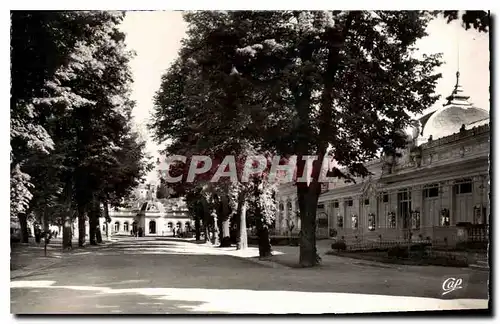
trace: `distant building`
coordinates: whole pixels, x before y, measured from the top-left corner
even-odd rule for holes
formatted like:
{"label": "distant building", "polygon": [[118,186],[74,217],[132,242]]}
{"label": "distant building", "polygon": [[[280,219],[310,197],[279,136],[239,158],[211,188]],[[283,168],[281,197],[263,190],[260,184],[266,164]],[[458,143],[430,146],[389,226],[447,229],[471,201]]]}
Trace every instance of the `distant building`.
{"label": "distant building", "polygon": [[102,229],[105,234],[112,235],[131,235],[131,232],[137,232],[141,227],[145,236],[172,236],[174,231],[187,231],[193,228],[193,224],[190,218],[186,204],[183,198],[155,199],[156,187],[145,185],[138,189],[140,194],[139,198],[136,202],[132,203],[130,208],[120,208],[117,210],[110,208],[109,215],[111,219],[110,223],[106,225],[103,217],[101,223]]}
{"label": "distant building", "polygon": [[[329,184],[319,198],[317,214],[317,236],[322,237],[342,237],[349,242],[406,239],[410,234],[412,239],[430,238],[435,241],[456,242],[465,233],[456,226],[465,223],[472,224],[484,239],[486,235],[490,212],[489,197],[489,169],[490,137],[489,112],[473,106],[461,89],[457,72],[457,84],[443,107],[415,121],[412,129],[408,130],[408,147],[400,151],[402,157],[383,156],[365,164],[372,175],[364,179],[357,179],[355,184],[339,180]],[[299,233],[300,227],[296,187],[291,183],[280,186],[277,196],[278,212],[275,229],[279,233],[288,233],[293,226],[292,232]]]}

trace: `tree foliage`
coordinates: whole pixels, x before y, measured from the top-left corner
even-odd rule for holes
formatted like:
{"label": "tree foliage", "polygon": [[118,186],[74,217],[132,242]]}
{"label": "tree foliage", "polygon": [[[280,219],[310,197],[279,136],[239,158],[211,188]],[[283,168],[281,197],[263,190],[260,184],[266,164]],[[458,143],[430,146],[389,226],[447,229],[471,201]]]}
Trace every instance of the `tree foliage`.
{"label": "tree foliage", "polygon": [[330,171],[334,176],[351,179],[369,174],[362,162],[378,157],[383,148],[402,145],[404,141],[399,131],[409,125],[412,115],[420,113],[439,98],[433,92],[439,76],[433,69],[441,64],[439,55],[431,54],[420,57],[415,56],[415,42],[426,35],[426,26],[433,17],[428,12],[416,11],[397,12],[385,11],[232,11],[228,12],[192,12],[185,15],[188,26],[188,36],[183,42],[180,58],[165,76],[157,100],[157,109],[153,123],[158,140],[172,138],[176,147],[219,148],[246,141],[259,151],[287,156],[298,155],[297,172],[301,175],[305,166],[304,155],[317,155],[310,183],[297,183],[301,219],[300,262],[304,267],[316,264],[315,231],[316,207],[320,192],[319,167],[324,157],[333,157],[339,166]]}
{"label": "tree foliage", "polygon": [[463,27],[467,30],[473,28],[480,32],[489,32],[490,24],[490,11],[474,10],[459,11],[455,10],[445,10],[445,11],[437,13],[438,17],[441,14],[447,19],[448,23],[452,21],[461,19]]}
{"label": "tree foliage", "polygon": [[[11,155],[11,169],[16,172],[11,181],[16,192],[12,200],[27,201],[26,197],[34,199],[28,209],[35,214],[49,214],[67,219],[73,204],[78,206],[80,221],[82,212],[89,211],[92,232],[100,213],[99,203],[117,205],[130,194],[132,189],[151,167],[144,152],[145,144],[134,129],[131,113],[134,103],[130,98],[131,73],[128,64],[133,54],[125,48],[125,35],[117,29],[125,14],[118,12],[81,12],[13,12],[12,17],[12,44]],[[31,177],[33,193],[27,193],[18,182],[31,180],[19,172],[22,166]],[[11,212],[16,213],[25,211],[18,208]]]}

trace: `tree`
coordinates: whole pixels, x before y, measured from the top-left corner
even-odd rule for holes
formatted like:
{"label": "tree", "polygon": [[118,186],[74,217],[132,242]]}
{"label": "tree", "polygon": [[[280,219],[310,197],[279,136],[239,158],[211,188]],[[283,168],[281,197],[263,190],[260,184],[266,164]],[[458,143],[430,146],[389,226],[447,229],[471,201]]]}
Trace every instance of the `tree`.
{"label": "tree", "polygon": [[490,11],[475,10],[457,11],[458,10],[446,11],[439,12],[441,11],[435,12],[436,17],[442,15],[446,19],[448,23],[454,20],[461,19],[463,27],[467,30],[473,28],[480,32],[489,32],[490,20]]}
{"label": "tree", "polygon": [[[70,12],[62,14],[47,12],[17,14],[13,21],[13,54],[28,58],[33,56],[37,65],[20,66],[20,59],[13,62],[13,101],[11,107],[15,111],[11,137],[12,152],[10,169],[19,170],[19,165],[29,165],[34,172],[36,166],[47,166],[47,173],[36,177],[36,200],[30,209],[44,215],[49,199],[60,204],[62,199],[68,211],[64,214],[63,247],[71,247],[72,206],[77,205],[79,224],[79,244],[83,245],[85,235],[84,220],[87,213],[90,221],[90,242],[95,245],[99,239],[98,220],[101,212],[100,203],[104,203],[106,212],[108,203],[119,204],[149,168],[144,153],[145,144],[133,130],[131,122],[131,110],[134,104],[129,98],[131,77],[128,65],[132,53],[125,50],[124,35],[117,28],[124,15],[118,12]],[[26,137],[24,129],[34,128],[43,130],[51,145],[52,154],[44,157],[27,149],[42,141]],[[16,182],[15,191],[23,193],[25,188],[18,182],[30,180],[17,171],[11,181]],[[42,41],[49,42],[46,49]],[[50,177],[58,180],[51,182]],[[37,29],[42,29],[40,36]],[[47,149],[41,151],[48,154]]]}
{"label": "tree", "polygon": [[[286,157],[297,155],[297,174],[302,175],[306,165],[303,157],[316,154],[309,183],[299,182],[297,188],[301,221],[300,262],[302,266],[314,266],[318,261],[315,242],[316,207],[320,191],[320,170],[324,158],[333,158],[339,166],[331,169],[329,175],[352,180],[369,174],[362,162],[376,157],[387,143],[400,143],[398,130],[408,126],[412,115],[432,105],[438,98],[433,92],[440,75],[433,72],[440,63],[439,55],[413,56],[415,41],[426,35],[425,29],[432,16],[425,12],[378,12],[341,11],[325,12],[267,11],[263,12],[202,12],[190,13],[185,16],[189,26],[188,37],[183,44],[184,59],[194,65],[192,71],[198,80],[177,108],[192,101],[199,104],[197,110],[179,109],[175,112],[181,121],[191,121],[188,114],[198,114],[198,128],[209,126],[214,135],[209,138],[214,142],[251,138],[261,151],[268,150]],[[225,105],[213,100],[221,87],[225,88],[219,97],[221,103],[235,86],[241,89],[237,92],[239,105]],[[228,116],[236,116],[248,126],[240,130],[241,123],[227,124]],[[179,132],[181,143],[189,138],[190,134]],[[227,82],[221,82],[221,75],[225,75]]]}
{"label": "tree", "polygon": [[[33,195],[30,191],[33,185],[30,181],[31,176],[22,170],[26,162],[27,157],[36,152],[47,154],[54,148],[54,143],[45,128],[41,125],[40,114],[36,104],[40,99],[46,97],[47,88],[53,85],[52,81],[58,69],[68,60],[71,50],[79,38],[84,37],[90,32],[93,23],[89,16],[76,12],[26,12],[16,11],[11,14],[11,99],[10,104],[11,126],[10,132],[11,148],[11,215],[18,216],[22,227],[26,229],[26,213],[29,202]],[[28,230],[23,230],[22,242],[28,242]]]}

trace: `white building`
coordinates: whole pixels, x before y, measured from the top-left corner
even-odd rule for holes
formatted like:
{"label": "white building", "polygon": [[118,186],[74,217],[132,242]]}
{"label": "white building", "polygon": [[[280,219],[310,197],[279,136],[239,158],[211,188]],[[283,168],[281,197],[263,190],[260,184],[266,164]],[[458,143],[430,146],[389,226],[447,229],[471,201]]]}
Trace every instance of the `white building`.
{"label": "white building", "polygon": [[[444,106],[420,118],[409,132],[408,145],[401,158],[385,156],[365,164],[372,175],[364,179],[359,178],[354,185],[339,179],[329,185],[319,198],[317,214],[317,233],[319,237],[343,237],[347,241],[360,241],[393,240],[409,238],[426,239],[451,243],[461,239],[461,235],[486,237],[489,214],[489,169],[490,137],[489,112],[473,106],[461,89],[457,72],[457,84]],[[293,232],[300,231],[300,221],[296,212],[298,208],[296,187],[292,184],[281,185],[277,196],[279,212],[276,223],[276,231],[287,233],[292,222],[295,226]],[[469,222],[471,230],[462,231],[456,226]]]}
{"label": "white building", "polygon": [[109,215],[112,221],[106,226],[103,217],[101,223],[103,232],[112,235],[130,235],[134,232],[138,232],[141,227],[145,236],[172,236],[174,231],[187,231],[195,227],[189,216],[187,207],[183,198],[157,199],[141,199],[136,202],[132,208],[109,209]]}

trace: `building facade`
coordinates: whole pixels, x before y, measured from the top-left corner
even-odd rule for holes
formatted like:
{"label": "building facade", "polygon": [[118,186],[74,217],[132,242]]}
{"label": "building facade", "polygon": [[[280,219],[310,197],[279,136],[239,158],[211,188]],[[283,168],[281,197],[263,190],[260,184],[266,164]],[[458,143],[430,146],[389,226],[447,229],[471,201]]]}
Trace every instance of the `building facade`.
{"label": "building facade", "polygon": [[[321,238],[333,237],[342,238],[349,242],[366,242],[383,240],[426,239],[452,244],[460,240],[465,233],[460,226],[467,224],[480,228],[484,237],[490,214],[489,194],[490,190],[489,178],[490,130],[488,111],[474,107],[462,92],[457,72],[457,83],[445,105],[415,121],[412,129],[407,130],[408,146],[400,151],[401,157],[385,156],[365,164],[371,175],[363,179],[358,178],[355,183],[346,183],[341,178],[329,184],[319,198],[317,216],[317,235]],[[280,186],[278,196],[278,213],[276,228],[279,233],[300,232],[296,187],[292,183]]]}
{"label": "building facade", "polygon": [[102,230],[109,235],[131,235],[134,233],[138,233],[140,228],[145,236],[173,236],[174,232],[183,232],[190,231],[194,225],[189,216],[185,201],[181,198],[171,198],[169,199],[153,199],[139,202],[132,208],[124,208],[109,211],[111,222],[107,224],[105,222],[101,222]]}

